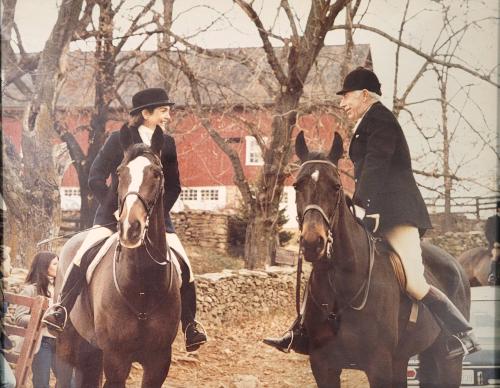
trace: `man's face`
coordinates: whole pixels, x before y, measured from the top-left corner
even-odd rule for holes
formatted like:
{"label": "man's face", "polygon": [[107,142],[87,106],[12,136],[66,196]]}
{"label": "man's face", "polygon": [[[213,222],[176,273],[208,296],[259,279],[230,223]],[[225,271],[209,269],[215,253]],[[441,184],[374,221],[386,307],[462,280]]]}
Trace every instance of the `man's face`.
{"label": "man's face", "polygon": [[357,121],[364,113],[366,111],[367,99],[367,93],[363,90],[357,90],[348,92],[343,95],[340,103],[340,107],[345,111],[349,119],[353,121]]}

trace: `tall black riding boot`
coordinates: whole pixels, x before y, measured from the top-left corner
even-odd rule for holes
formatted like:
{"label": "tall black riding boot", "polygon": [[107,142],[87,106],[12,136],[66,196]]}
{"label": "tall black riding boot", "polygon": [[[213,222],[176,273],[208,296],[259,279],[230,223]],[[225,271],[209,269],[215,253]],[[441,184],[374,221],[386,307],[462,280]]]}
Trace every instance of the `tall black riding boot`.
{"label": "tall black riding boot", "polygon": [[70,312],[73,307],[82,288],[85,276],[85,272],[78,266],[73,264],[66,278],[60,294],[60,302],[52,306],[47,311],[42,321],[47,325],[48,329],[56,332],[62,332],[66,324]]}
{"label": "tall black riding boot", "polygon": [[266,338],[262,341],[266,344],[272,346],[280,351],[288,353],[291,349],[300,354],[309,355],[309,339],[305,330],[301,323],[301,316],[298,316],[290,328],[282,337],[276,338]]}
{"label": "tall black riding boot", "polygon": [[498,260],[491,260],[490,265],[490,272],[488,278],[488,284],[491,286],[500,285],[500,274],[499,267],[498,269],[499,264]]}
{"label": "tall black riding boot", "polygon": [[180,289],[181,297],[181,321],[182,329],[185,334],[186,351],[191,352],[196,350],[207,341],[207,336],[200,324],[195,320],[196,308],[196,290],[194,281],[185,283],[183,278],[183,284]]}
{"label": "tall black riding boot", "polygon": [[427,306],[430,310],[442,323],[447,331],[448,330],[456,341],[449,341],[448,346],[448,359],[452,359],[464,355],[478,351],[481,349],[472,331],[472,328],[463,315],[444,293],[432,285],[429,291],[421,301]]}

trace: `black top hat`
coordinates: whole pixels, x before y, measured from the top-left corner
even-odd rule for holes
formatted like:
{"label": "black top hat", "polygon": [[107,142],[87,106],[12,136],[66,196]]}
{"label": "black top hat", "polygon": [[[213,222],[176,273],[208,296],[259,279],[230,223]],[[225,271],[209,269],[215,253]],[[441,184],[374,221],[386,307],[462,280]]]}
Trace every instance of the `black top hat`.
{"label": "black top hat", "polygon": [[133,115],[139,112],[143,109],[153,109],[162,106],[170,106],[175,104],[170,101],[167,94],[165,90],[161,88],[149,88],[138,92],[132,97],[132,104],[133,106],[130,112],[130,115]]}
{"label": "black top hat", "polygon": [[381,96],[382,94],[380,89],[381,85],[375,73],[363,67],[359,67],[352,71],[345,77],[342,90],[339,91],[335,94],[339,95],[343,95],[350,91],[361,90],[365,89],[369,91],[373,92]]}

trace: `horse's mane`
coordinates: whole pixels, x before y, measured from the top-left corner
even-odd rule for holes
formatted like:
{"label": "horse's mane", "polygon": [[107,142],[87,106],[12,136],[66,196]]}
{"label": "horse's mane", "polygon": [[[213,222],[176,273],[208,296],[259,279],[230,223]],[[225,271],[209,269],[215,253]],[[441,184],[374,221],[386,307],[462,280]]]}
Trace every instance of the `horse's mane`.
{"label": "horse's mane", "polygon": [[128,163],[132,160],[140,156],[144,156],[153,161],[157,163],[159,162],[158,156],[153,152],[149,146],[143,143],[137,143],[132,145],[125,151],[124,156],[122,163],[124,165]]}

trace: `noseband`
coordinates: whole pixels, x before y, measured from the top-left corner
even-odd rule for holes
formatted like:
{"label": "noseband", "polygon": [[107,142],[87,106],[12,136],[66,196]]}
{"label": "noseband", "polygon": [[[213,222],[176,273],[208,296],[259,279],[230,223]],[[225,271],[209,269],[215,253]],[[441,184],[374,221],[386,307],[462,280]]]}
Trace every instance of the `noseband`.
{"label": "noseband", "polygon": [[[329,218],[324,210],[319,205],[313,204],[307,205],[304,210],[301,216],[298,216],[298,221],[300,230],[302,231],[303,223],[306,214],[310,211],[315,211],[319,212],[321,216],[327,227],[328,231],[326,257],[327,259],[332,257],[333,241],[333,233],[332,231],[336,215],[338,214],[338,209],[340,205],[340,199],[343,194],[343,189],[342,184],[340,184],[339,193],[333,212],[330,218]],[[298,175],[299,176],[304,167],[309,164],[325,164],[331,167],[336,171],[338,170],[337,166],[333,163],[329,161],[325,160],[310,160],[303,163],[300,168]]]}

